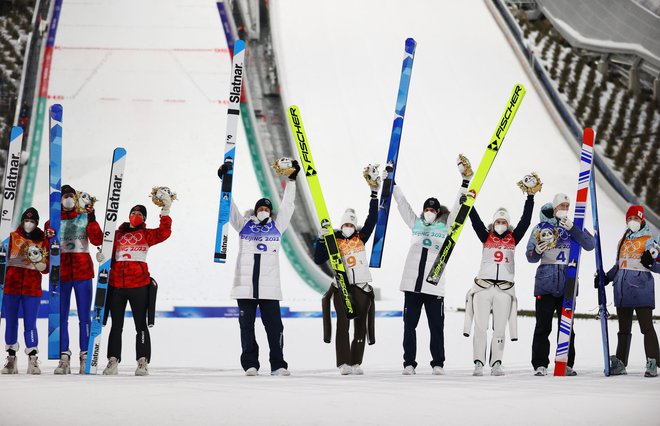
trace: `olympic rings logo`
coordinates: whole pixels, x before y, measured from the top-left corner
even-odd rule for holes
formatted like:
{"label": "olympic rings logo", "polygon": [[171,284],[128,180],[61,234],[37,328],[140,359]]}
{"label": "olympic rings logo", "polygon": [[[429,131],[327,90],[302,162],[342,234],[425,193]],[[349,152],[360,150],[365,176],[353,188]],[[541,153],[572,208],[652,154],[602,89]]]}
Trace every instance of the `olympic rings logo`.
{"label": "olympic rings logo", "polygon": [[125,245],[135,245],[140,242],[143,238],[142,234],[138,233],[128,233],[121,236],[120,240],[120,244]]}
{"label": "olympic rings logo", "polygon": [[265,233],[269,232],[272,228],[273,226],[272,222],[267,223],[263,225],[253,223],[252,221],[249,226],[251,231],[254,233]]}
{"label": "olympic rings logo", "polygon": [[640,241],[633,241],[627,240],[629,241],[625,241],[622,247],[622,254],[625,254],[638,253],[641,251],[642,245]]}

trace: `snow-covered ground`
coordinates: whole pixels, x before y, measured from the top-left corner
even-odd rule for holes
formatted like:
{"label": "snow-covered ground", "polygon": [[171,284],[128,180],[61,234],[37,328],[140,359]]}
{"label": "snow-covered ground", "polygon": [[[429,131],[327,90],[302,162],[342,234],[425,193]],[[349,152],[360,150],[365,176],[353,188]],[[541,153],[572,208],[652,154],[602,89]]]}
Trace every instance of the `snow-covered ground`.
{"label": "snow-covered ground", "polygon": [[[660,381],[640,378],[644,360],[641,337],[635,327],[629,377],[603,378],[599,322],[576,321],[578,378],[532,377],[530,364],[533,319],[520,319],[518,343],[508,343],[504,363],[507,377],[471,377],[471,340],[461,336],[463,315],[448,312],[446,323],[447,376],[430,376],[427,329],[423,317],[419,326],[418,376],[402,378],[402,318],[377,318],[377,345],[367,348],[364,377],[340,377],[334,367],[334,348],[321,342],[321,319],[285,319],[285,353],[293,376],[244,378],[239,366],[239,329],[236,319],[159,319],[153,331],[153,353],[150,378],[133,377],[133,327],[127,319],[121,377],[53,377],[54,361],[42,360],[43,377],[1,377],[0,424],[86,424],[99,403],[99,424],[220,424],[322,424],[342,422],[365,424],[405,423],[410,424],[554,424],[568,418],[584,424],[658,424]],[[339,218],[346,206],[353,206],[364,219],[369,193],[361,177],[362,166],[385,160],[405,37],[413,36],[418,42],[397,179],[414,207],[431,195],[450,205],[460,182],[453,159],[462,151],[477,165],[514,83],[522,82],[529,90],[476,205],[486,221],[500,204],[509,207],[514,219],[520,215],[524,198],[514,183],[534,169],[546,182],[535,210],[559,191],[575,193],[578,159],[555,126],[483,2],[418,1],[405,8],[395,0],[360,2],[341,0],[330,3],[271,0],[284,99],[300,106],[332,217]],[[128,152],[121,215],[135,203],[145,203],[149,210],[148,225],[155,225],[158,213],[147,197],[153,185],[169,185],[180,195],[172,209],[174,231],[171,239],[150,251],[150,268],[160,285],[160,309],[178,305],[233,305],[228,296],[236,257],[234,233],[227,266],[212,263],[219,185],[215,173],[222,155],[229,59],[215,3],[207,0],[96,0],[64,3],[52,66],[50,95],[64,106],[64,182],[104,199],[112,149],[121,144]],[[397,289],[410,234],[396,212],[392,212],[383,269],[374,271],[374,284],[382,290],[377,309],[402,309],[402,296]],[[459,307],[479,265],[481,248],[471,229],[465,229],[447,272],[447,306]],[[305,310],[319,310],[320,296],[308,288],[282,258],[283,305]],[[236,198],[240,208],[248,208],[260,195],[241,128],[235,183]],[[624,228],[623,214],[601,190],[601,218],[606,265],[613,263],[615,243]],[[528,265],[520,249],[517,260],[517,289],[520,308],[533,308],[532,288],[535,265]],[[584,255],[581,276],[585,282],[577,305],[584,313],[597,307],[592,287],[593,255]],[[34,206],[45,213],[47,152],[43,147]],[[265,335],[257,325],[263,363],[267,361]],[[45,358],[46,323],[40,319],[42,353]],[[75,319],[71,318],[72,342],[76,342]],[[21,354],[20,369],[25,370],[25,357]],[[613,340],[617,324],[611,324]]]}

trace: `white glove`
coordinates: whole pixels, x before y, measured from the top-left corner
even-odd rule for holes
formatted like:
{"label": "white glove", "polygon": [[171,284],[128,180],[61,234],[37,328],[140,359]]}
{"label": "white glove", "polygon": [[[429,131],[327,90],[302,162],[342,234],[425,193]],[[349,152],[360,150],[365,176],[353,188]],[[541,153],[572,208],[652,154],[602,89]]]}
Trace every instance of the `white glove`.
{"label": "white glove", "polygon": [[548,247],[549,243],[546,241],[542,241],[536,245],[535,250],[539,255],[544,254],[542,253],[548,249]]}
{"label": "white glove", "polygon": [[570,231],[573,226],[573,224],[571,220],[566,217],[565,217],[561,219],[560,220],[560,225],[568,231]]}
{"label": "white glove", "polygon": [[102,251],[100,250],[99,250],[96,255],[96,258],[99,264],[103,264],[106,260],[106,258]]}
{"label": "white glove", "polygon": [[43,272],[46,268],[46,264],[44,262],[34,263],[35,268],[40,272]]}

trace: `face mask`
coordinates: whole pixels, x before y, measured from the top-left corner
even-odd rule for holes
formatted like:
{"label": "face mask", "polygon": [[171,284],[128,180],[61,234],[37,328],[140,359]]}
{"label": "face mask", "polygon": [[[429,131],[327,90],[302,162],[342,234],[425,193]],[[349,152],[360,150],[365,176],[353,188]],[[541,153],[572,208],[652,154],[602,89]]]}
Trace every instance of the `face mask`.
{"label": "face mask", "polygon": [[74,208],[75,202],[73,198],[66,198],[62,200],[62,205],[66,210],[70,210]]}
{"label": "face mask", "polygon": [[641,227],[641,223],[636,221],[637,220],[630,220],[627,224],[628,228],[633,232],[635,232],[639,231]]}
{"label": "face mask", "polygon": [[562,219],[567,217],[568,213],[568,211],[566,210],[559,210],[555,213],[555,217],[559,219]]}
{"label": "face mask", "polygon": [[501,235],[505,233],[508,228],[507,225],[499,224],[494,226],[494,230],[497,234]]}
{"label": "face mask", "polygon": [[36,224],[35,224],[32,222],[25,222],[23,225],[23,227],[24,231],[28,234],[32,232],[36,228]]}
{"label": "face mask", "polygon": [[355,228],[351,226],[344,226],[340,229],[342,230],[342,234],[347,238],[351,237],[355,231]]}
{"label": "face mask", "polygon": [[141,216],[135,215],[131,216],[130,216],[129,220],[132,227],[135,228],[141,225],[144,221],[144,220]]}
{"label": "face mask", "polygon": [[258,212],[256,216],[259,221],[262,222],[270,217],[270,213],[267,211],[263,211],[263,210],[259,212]]}
{"label": "face mask", "polygon": [[423,215],[424,221],[428,224],[434,222],[437,216],[437,214],[429,211],[427,211],[423,213]]}

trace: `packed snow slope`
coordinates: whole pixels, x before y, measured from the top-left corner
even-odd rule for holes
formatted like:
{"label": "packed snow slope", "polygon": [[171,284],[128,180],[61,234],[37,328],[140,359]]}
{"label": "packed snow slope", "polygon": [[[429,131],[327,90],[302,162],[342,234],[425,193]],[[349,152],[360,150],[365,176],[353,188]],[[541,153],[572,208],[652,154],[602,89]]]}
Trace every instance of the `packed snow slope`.
{"label": "packed snow slope", "polygon": [[[394,0],[357,2],[343,1],[325,3],[288,0],[273,2],[272,17],[283,92],[286,101],[300,107],[330,213],[334,221],[339,221],[345,208],[353,206],[362,222],[368,210],[369,191],[361,176],[362,168],[369,163],[384,163],[387,155],[405,39],[412,36],[418,43],[414,63],[399,158],[396,180],[413,207],[421,212],[424,200],[432,195],[450,208],[461,182],[455,163],[458,153],[466,154],[476,169],[504,110],[514,83],[523,83],[528,91],[475,204],[485,224],[490,223],[495,210],[502,205],[508,209],[515,225],[521,215],[525,197],[515,183],[528,173],[536,170],[544,183],[542,192],[537,195],[532,225],[516,253],[516,285],[520,308],[534,308],[533,283],[537,264],[529,264],[523,253],[532,228],[538,221],[540,207],[560,191],[575,199],[579,161],[572,147],[565,140],[548,113],[509,44],[482,1],[458,2],[419,1],[406,5]],[[468,221],[445,273],[447,285],[446,305],[462,307],[465,294],[478,270],[481,258],[481,245]],[[398,287],[411,233],[394,208],[390,215],[382,269],[371,269],[375,285],[381,288],[385,299],[400,299]],[[614,263],[616,243],[626,227],[623,213],[599,187],[599,203],[604,262],[608,268]],[[580,274],[583,284],[577,306],[582,313],[597,307],[597,295],[592,286],[595,265],[593,252],[583,252]],[[585,224],[593,230],[590,208]]]}

